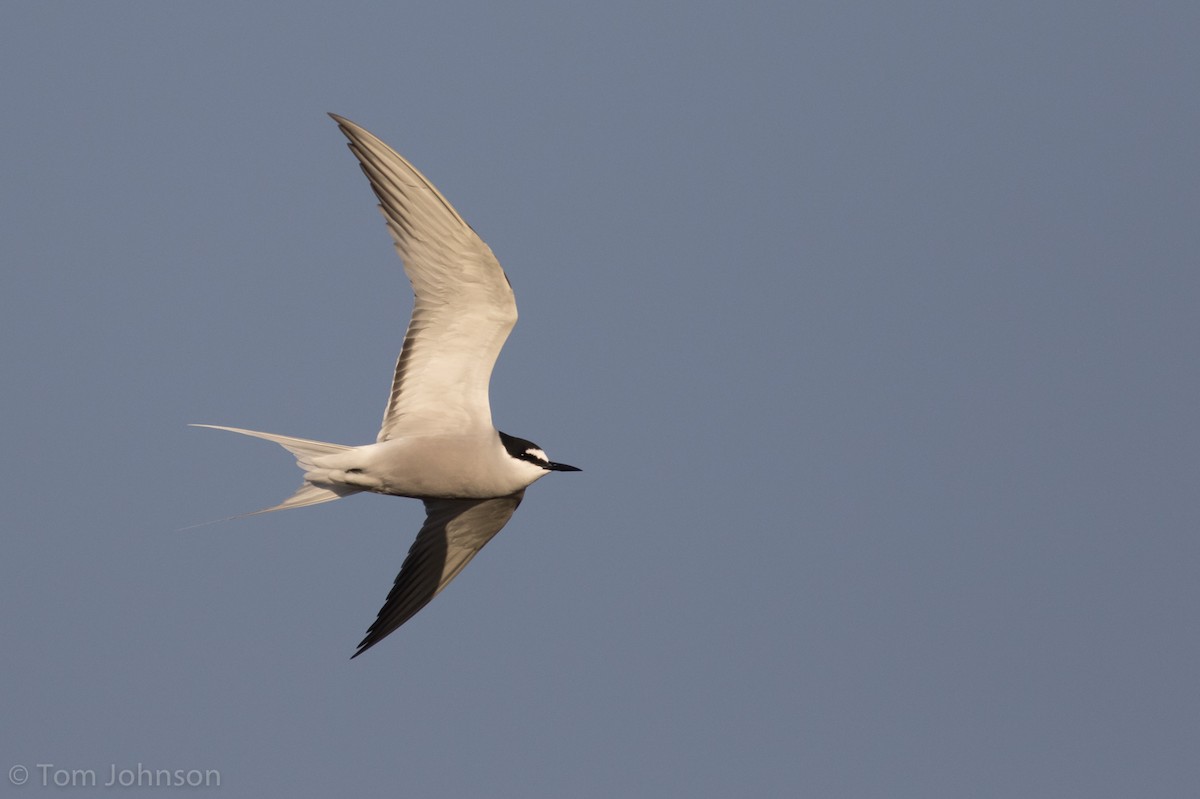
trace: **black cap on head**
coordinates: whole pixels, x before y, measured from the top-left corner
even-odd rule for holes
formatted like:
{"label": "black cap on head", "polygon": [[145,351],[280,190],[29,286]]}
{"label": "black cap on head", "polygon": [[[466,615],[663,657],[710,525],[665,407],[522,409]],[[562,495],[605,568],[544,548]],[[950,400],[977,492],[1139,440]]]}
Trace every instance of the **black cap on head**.
{"label": "black cap on head", "polygon": [[544,452],[539,446],[528,440],[506,434],[498,431],[502,442],[506,450],[511,457],[531,463],[550,471],[582,471],[577,467],[549,461]]}

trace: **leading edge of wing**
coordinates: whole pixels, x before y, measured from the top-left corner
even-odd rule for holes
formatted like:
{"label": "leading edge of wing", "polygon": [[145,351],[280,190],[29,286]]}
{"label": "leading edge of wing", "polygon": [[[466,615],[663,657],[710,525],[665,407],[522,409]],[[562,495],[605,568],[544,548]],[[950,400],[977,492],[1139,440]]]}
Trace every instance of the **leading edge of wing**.
{"label": "leading edge of wing", "polygon": [[384,604],[352,658],[359,656],[407,622],[449,584],[471,560],[508,522],[523,498],[524,489],[513,494],[491,499],[425,499],[427,518],[410,549]]}

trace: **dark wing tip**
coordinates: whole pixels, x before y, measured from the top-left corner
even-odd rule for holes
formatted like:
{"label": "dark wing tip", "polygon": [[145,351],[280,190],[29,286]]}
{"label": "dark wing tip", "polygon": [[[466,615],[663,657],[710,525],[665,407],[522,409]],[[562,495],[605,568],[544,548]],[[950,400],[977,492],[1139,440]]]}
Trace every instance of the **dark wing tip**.
{"label": "dark wing tip", "polygon": [[365,638],[362,642],[359,643],[354,654],[351,655],[350,659],[353,660],[373,646],[376,641],[369,641]]}

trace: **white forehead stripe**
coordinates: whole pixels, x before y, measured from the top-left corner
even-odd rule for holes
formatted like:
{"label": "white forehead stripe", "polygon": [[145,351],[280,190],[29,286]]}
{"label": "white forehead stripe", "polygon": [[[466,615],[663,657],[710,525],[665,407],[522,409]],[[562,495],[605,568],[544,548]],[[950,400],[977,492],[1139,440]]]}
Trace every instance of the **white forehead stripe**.
{"label": "white forehead stripe", "polygon": [[542,450],[535,447],[532,447],[525,450],[525,454],[533,457],[543,462],[548,462],[548,458]]}

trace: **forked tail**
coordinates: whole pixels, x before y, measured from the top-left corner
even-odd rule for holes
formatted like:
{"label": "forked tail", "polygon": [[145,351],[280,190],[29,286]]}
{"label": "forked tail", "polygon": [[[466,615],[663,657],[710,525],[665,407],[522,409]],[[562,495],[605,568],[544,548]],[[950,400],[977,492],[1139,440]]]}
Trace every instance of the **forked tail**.
{"label": "forked tail", "polygon": [[[296,457],[297,465],[307,473],[315,468],[312,458],[345,451],[354,448],[349,446],[292,437],[224,426],[204,424],[193,424],[189,426],[222,430],[271,441],[283,447]],[[247,516],[274,511],[323,503],[356,493],[363,490],[352,486],[309,483],[307,479],[294,494],[277,505],[242,515]]]}

